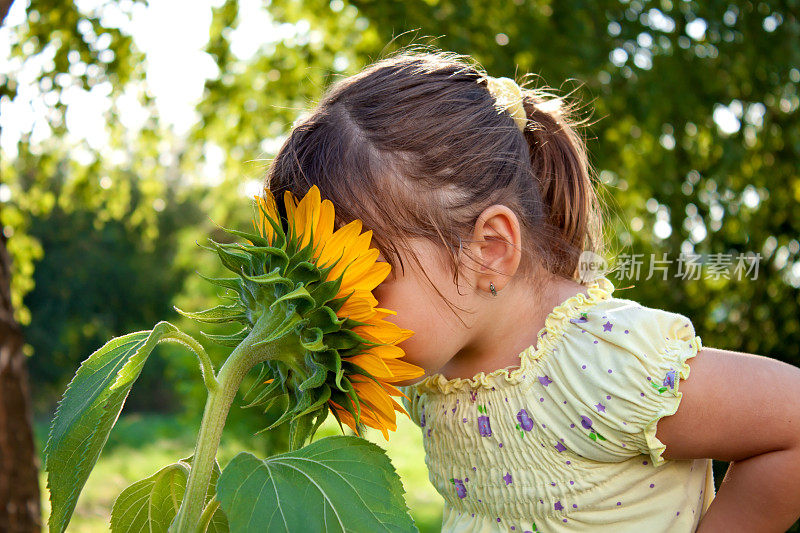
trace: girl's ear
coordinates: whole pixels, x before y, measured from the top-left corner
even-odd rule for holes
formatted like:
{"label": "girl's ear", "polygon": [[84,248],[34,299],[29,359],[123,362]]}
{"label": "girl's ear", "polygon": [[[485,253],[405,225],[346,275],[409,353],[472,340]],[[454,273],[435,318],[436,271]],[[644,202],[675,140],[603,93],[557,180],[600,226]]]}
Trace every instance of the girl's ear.
{"label": "girl's ear", "polygon": [[497,290],[502,289],[508,282],[517,270],[521,261],[521,234],[519,221],[513,211],[506,206],[500,204],[496,204],[485,209],[477,219],[473,232],[474,253],[478,262],[476,274],[476,282],[480,288],[488,287],[491,281]]}

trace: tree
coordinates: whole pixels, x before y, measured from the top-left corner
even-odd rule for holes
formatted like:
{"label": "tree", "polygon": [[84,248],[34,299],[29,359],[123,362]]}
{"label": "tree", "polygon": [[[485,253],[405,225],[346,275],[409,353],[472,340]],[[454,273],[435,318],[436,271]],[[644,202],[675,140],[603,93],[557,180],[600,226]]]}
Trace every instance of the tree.
{"label": "tree", "polygon": [[[21,329],[15,318],[11,297],[11,259],[7,250],[7,237],[0,227],[0,524],[6,524],[7,530],[14,532],[33,532],[41,530],[40,492],[38,480],[38,467],[33,437],[30,389],[25,357],[22,350],[23,338]],[[0,5],[0,28],[12,3],[3,1]]]}

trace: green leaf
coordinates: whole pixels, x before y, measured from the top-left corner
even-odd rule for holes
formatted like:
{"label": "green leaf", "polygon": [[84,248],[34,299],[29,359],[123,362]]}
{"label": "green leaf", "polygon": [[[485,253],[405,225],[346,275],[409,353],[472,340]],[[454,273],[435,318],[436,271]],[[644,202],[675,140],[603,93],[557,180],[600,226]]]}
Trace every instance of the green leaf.
{"label": "green leaf", "polygon": [[262,460],[247,452],[241,452],[233,458],[223,471],[217,485],[218,498],[229,520],[232,532],[258,531],[273,532],[323,531],[328,532],[411,532],[417,530],[405,504],[403,486],[390,460],[380,447],[362,438],[350,436],[333,436],[320,439],[298,450],[277,455]]}
{"label": "green leaf", "polygon": [[[193,455],[163,468],[151,476],[133,483],[118,496],[113,505],[111,516],[111,532],[151,532],[166,533],[170,524],[178,512],[184,496]],[[227,519],[221,508],[217,508],[210,519],[206,532],[222,533],[229,531]],[[206,505],[213,499],[215,486],[220,474],[219,464],[215,461],[210,482],[210,489],[205,500]]]}
{"label": "green leaf", "polygon": [[133,384],[138,377],[147,358],[158,343],[178,329],[170,323],[163,321],[157,324],[152,331],[140,331],[112,339],[82,362],[77,372],[69,384],[57,408],[45,449],[45,469],[48,474],[47,485],[50,491],[51,511],[49,522],[50,531],[64,532],[70,520],[80,493],[101,452],[116,421]]}

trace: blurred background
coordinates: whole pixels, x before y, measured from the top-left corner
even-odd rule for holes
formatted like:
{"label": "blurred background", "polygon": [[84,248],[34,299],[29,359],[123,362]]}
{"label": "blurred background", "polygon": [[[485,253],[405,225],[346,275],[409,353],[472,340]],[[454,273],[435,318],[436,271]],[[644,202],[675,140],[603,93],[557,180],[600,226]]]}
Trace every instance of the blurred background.
{"label": "blurred background", "polygon": [[[151,328],[162,319],[199,338],[199,328],[171,307],[194,311],[218,305],[218,291],[194,272],[212,276],[224,273],[216,256],[200,247],[207,237],[229,240],[215,225],[250,230],[253,194],[258,193],[269,162],[297,119],[314,105],[330,82],[356,72],[389,51],[416,44],[472,55],[494,76],[532,77],[531,87],[546,84],[582,103],[587,125],[583,131],[606,205],[609,260],[619,296],[687,315],[707,346],[766,355],[796,365],[800,362],[800,208],[800,94],[800,26],[797,2],[646,0],[468,2],[441,0],[378,1],[214,0],[80,0],[2,0],[0,38],[0,231],[2,314],[0,396],[7,433],[19,436],[3,451],[36,458],[15,487],[40,493],[43,524],[49,508],[41,455],[55,406],[81,362],[112,337]],[[192,452],[206,396],[195,356],[179,346],[161,344],[147,363],[78,502],[69,531],[107,531],[112,502],[127,485]],[[367,438],[387,449],[402,478],[409,506],[421,532],[439,531],[443,501],[428,481],[420,430],[404,417],[388,443],[373,429]],[[222,466],[241,449],[264,455],[286,449],[283,431],[252,435],[278,414],[239,409],[236,398],[219,452]],[[727,261],[726,274],[707,264],[697,279],[680,279],[677,262],[680,253]],[[635,279],[624,278],[623,257],[643,253],[642,273]],[[646,279],[652,256],[670,261],[667,283],[659,270]],[[756,272],[734,274],[739,254],[756,258]],[[217,369],[229,351],[204,342]],[[319,436],[340,432],[331,416]],[[714,462],[718,487],[728,463]]]}

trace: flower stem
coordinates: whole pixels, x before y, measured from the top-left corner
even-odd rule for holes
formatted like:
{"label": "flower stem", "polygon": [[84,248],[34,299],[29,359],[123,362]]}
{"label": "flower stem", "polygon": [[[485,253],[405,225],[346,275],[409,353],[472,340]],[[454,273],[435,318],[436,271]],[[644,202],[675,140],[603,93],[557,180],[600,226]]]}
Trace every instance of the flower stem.
{"label": "flower stem", "polygon": [[169,336],[163,337],[160,342],[175,342],[183,345],[187,347],[196,354],[201,364],[201,368],[204,382],[209,392],[215,390],[219,385],[215,377],[215,373],[213,365],[209,357],[200,343],[191,336],[180,331],[174,331]]}
{"label": "flower stem", "polygon": [[218,385],[209,391],[184,496],[178,513],[168,529],[169,533],[195,533],[205,502],[220,440],[230,407],[245,375],[259,362],[277,357],[287,350],[291,349],[291,341],[297,342],[291,334],[274,342],[254,348],[252,346],[276,327],[285,316],[285,309],[279,308],[273,312],[265,311],[257,321],[250,333],[233,351],[223,365],[216,379]]}
{"label": "flower stem", "polygon": [[197,528],[197,533],[204,533],[206,532],[215,512],[219,507],[219,501],[212,499],[206,506],[200,518],[200,521]]}

